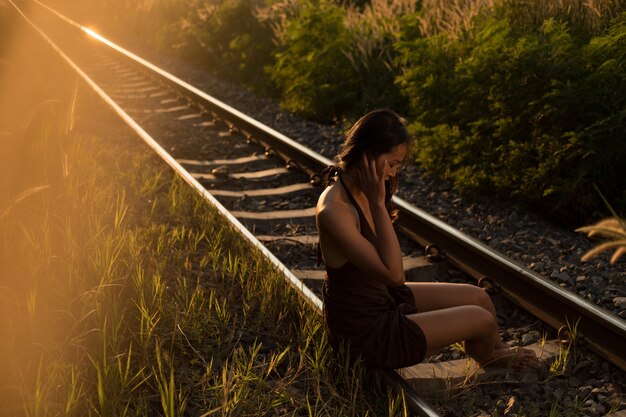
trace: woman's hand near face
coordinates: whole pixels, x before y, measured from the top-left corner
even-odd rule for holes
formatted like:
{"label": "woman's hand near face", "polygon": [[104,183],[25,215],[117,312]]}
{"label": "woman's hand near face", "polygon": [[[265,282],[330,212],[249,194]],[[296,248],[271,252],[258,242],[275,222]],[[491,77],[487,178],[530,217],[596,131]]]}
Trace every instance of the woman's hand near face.
{"label": "woman's hand near face", "polygon": [[385,179],[388,173],[389,166],[387,160],[383,160],[382,167],[382,172],[377,172],[376,161],[374,157],[368,157],[363,153],[359,169],[359,175],[362,188],[368,200],[370,206],[379,205],[385,206]]}
{"label": "woman's hand near face", "polygon": [[378,161],[381,170],[377,169],[376,159],[363,156],[358,167],[358,173],[361,187],[368,201],[373,223],[373,230],[376,235],[376,242],[370,242],[361,233],[358,227],[358,219],[353,209],[349,209],[349,202],[330,202],[318,207],[317,218],[320,235],[332,241],[334,249],[341,251],[342,255],[354,264],[359,270],[364,271],[384,283],[394,287],[403,284],[405,280],[403,269],[401,249],[388,212],[385,206],[385,179],[391,172],[386,158]]}

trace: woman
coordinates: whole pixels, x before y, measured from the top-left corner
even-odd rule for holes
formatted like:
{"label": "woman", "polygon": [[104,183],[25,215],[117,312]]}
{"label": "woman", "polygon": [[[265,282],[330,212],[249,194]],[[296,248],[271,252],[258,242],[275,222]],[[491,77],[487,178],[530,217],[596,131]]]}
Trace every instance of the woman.
{"label": "woman", "polygon": [[488,295],[480,288],[471,285],[442,283],[405,283],[400,246],[392,225],[394,214],[390,209],[390,201],[397,184],[396,175],[407,154],[409,136],[403,120],[392,111],[383,109],[370,112],[357,121],[348,132],[336,167],[329,167],[324,174],[327,187],[319,198],[316,215],[321,254],[326,265],[327,275],[324,285],[324,314],[331,343],[336,349],[342,342],[349,342],[350,348],[371,365],[397,369],[421,362],[425,356],[433,355],[454,342],[464,341],[466,353],[482,365],[491,365],[541,368],[541,363],[531,350],[511,348],[500,339],[496,321],[495,309]]}

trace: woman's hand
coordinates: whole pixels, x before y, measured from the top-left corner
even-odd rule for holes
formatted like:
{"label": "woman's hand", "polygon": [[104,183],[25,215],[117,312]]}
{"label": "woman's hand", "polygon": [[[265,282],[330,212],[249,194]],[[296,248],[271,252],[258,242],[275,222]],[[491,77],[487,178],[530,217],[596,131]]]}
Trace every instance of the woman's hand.
{"label": "woman's hand", "polygon": [[361,185],[371,207],[378,205],[384,206],[385,202],[385,179],[387,175],[389,167],[387,160],[383,160],[382,168],[382,172],[377,172],[376,163],[375,158],[366,156],[366,154],[363,154],[359,168],[359,174]]}

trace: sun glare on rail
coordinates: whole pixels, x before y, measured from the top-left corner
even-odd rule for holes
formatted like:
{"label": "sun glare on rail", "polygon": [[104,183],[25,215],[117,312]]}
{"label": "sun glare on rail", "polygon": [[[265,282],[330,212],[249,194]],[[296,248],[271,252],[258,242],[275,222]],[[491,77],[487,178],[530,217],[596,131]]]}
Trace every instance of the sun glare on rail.
{"label": "sun glare on rail", "polygon": [[80,28],[90,36],[95,38],[101,41],[104,41],[104,38],[92,30],[88,28],[81,25]]}

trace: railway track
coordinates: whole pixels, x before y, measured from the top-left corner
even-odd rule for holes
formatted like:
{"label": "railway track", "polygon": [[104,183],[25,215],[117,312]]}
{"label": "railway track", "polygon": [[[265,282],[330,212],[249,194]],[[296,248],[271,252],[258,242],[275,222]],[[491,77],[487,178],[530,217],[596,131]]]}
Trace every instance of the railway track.
{"label": "railway track", "polygon": [[[43,24],[55,26],[56,32],[65,34],[54,41],[68,50],[66,57],[100,93],[151,146],[194,187],[222,211],[250,240],[263,242],[260,249],[282,269],[290,283],[319,310],[321,305],[318,293],[322,272],[315,267],[315,251],[311,249],[317,238],[313,217],[315,203],[321,190],[316,185],[316,174],[331,161],[214,98],[46,7],[49,17],[57,19]],[[404,234],[405,268],[413,275],[423,263],[422,247],[434,244],[443,249],[453,265],[475,278],[500,290],[524,309],[557,330],[576,322],[578,330],[594,350],[621,369],[626,370],[626,326],[624,321],[567,291],[548,280],[450,227],[399,198],[394,199],[400,210],[399,227]],[[438,415],[395,372],[389,371],[385,377],[394,385],[402,384],[418,415]],[[159,136],[158,144],[153,137]]]}

